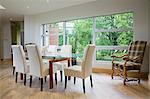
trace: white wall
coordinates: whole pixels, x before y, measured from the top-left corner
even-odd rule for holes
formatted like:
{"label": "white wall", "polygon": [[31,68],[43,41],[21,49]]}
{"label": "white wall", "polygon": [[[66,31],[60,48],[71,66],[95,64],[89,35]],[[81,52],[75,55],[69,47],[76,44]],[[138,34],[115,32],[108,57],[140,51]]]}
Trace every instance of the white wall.
{"label": "white wall", "polygon": [[[150,28],[149,29],[149,89],[150,87]],[[148,17],[149,21],[148,20],[149,23],[148,27],[150,27],[150,13],[149,14],[149,19]],[[150,5],[148,10],[150,11]],[[150,0],[149,1],[149,6],[150,4]]]}
{"label": "white wall", "polygon": [[27,43],[36,42],[38,42],[34,39],[37,37],[34,37],[40,33],[36,33],[35,28],[35,24],[36,26],[35,22],[36,24],[35,19],[33,16],[26,16],[24,20],[24,30],[25,44]]}
{"label": "white wall", "polygon": [[0,16],[0,59],[3,59],[3,49],[2,36],[2,25],[1,18],[1,14]]}
{"label": "white wall", "polygon": [[[105,15],[110,14],[124,12],[133,11],[134,13],[134,33],[135,31],[134,39],[137,40],[147,40],[148,42],[148,12],[148,0],[99,0],[89,3],[62,9],[48,12],[40,14],[29,16],[25,16],[24,27],[25,25],[25,43],[31,42],[38,43],[36,44],[40,45],[40,38],[41,40],[40,33],[40,25],[46,23],[56,22],[60,21],[69,20],[80,18],[88,17],[93,16]],[[145,56],[144,67],[143,65],[142,71],[148,72],[148,54],[146,53],[147,56]],[[32,39],[31,37],[32,35]]]}
{"label": "white wall", "polygon": [[[150,87],[150,40],[149,43],[149,78],[148,76],[149,80],[149,89]],[[150,39],[150,34],[149,35],[149,41]],[[150,31],[148,32],[150,33]],[[150,22],[150,21],[149,20],[149,22]],[[149,26],[150,26],[150,25],[149,24]]]}
{"label": "white wall", "polygon": [[11,34],[10,21],[8,20],[4,20],[6,21],[2,21],[2,33],[3,37],[2,35],[3,49],[3,58],[6,59],[10,59],[11,57]]}

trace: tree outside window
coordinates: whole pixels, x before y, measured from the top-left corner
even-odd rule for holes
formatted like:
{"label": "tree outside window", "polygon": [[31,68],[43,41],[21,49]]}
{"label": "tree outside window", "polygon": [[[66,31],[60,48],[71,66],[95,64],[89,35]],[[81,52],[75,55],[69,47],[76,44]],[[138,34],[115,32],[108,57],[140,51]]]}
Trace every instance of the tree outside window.
{"label": "tree outside window", "polygon": [[[64,44],[68,44],[72,45],[73,50],[72,48],[73,53],[77,55],[79,60],[80,59],[81,59],[83,55],[84,49],[85,48],[87,44],[91,43],[91,42],[93,38],[93,33],[97,34],[96,35],[96,38],[94,39],[96,47],[97,46],[124,46],[129,44],[133,39],[133,33],[134,35],[133,28],[133,13],[131,12],[126,12],[128,13],[124,13],[109,15],[95,17],[80,19],[69,21],[60,22],[49,24],[48,24],[50,28],[49,29],[51,37],[50,35],[50,40],[52,39],[54,35],[56,36],[53,30],[53,29],[58,31],[54,31],[58,33],[57,37],[53,40],[57,41],[58,45],[60,46]],[[98,50],[96,53],[96,59],[99,60],[111,60],[110,56],[115,52],[117,52],[116,54],[120,55],[126,53],[126,51],[124,50],[120,51],[112,50]],[[93,31],[93,27],[95,27],[94,29]],[[95,18],[95,22],[94,20]]]}

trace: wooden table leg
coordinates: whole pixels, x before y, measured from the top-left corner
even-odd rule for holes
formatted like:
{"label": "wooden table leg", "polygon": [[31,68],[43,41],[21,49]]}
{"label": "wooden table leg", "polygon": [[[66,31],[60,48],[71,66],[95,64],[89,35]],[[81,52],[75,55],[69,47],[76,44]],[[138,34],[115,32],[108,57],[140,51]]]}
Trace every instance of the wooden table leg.
{"label": "wooden table leg", "polygon": [[[68,59],[68,67],[70,67],[70,59]],[[68,76],[68,80],[71,80],[71,78],[72,77]]]}
{"label": "wooden table leg", "polygon": [[20,80],[23,80],[23,73],[20,73]]}
{"label": "wooden table leg", "polygon": [[49,63],[49,77],[50,75],[49,80],[49,84],[51,90],[53,87],[53,66],[51,65],[53,65],[51,61]]}

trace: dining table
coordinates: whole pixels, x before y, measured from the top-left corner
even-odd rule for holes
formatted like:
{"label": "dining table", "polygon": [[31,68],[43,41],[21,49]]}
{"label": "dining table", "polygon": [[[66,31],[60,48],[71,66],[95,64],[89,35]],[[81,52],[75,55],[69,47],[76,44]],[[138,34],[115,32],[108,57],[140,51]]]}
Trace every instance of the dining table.
{"label": "dining table", "polygon": [[[66,61],[68,62],[68,67],[70,67],[70,62],[71,58],[69,57],[63,57],[56,55],[57,56],[53,55],[46,55],[42,56],[43,59],[47,59],[49,62],[49,88],[52,89],[53,87],[53,63],[57,62]],[[70,78],[72,77],[68,77],[68,80],[72,79]]]}
{"label": "dining table", "polygon": [[[44,59],[48,60],[49,64],[49,88],[52,89],[53,87],[53,63],[57,62],[66,61],[68,62],[68,67],[70,67],[70,63],[73,57],[63,57],[58,54],[44,54],[43,56],[42,54],[42,59]],[[23,80],[23,75],[24,74],[20,73],[20,79]],[[69,76],[68,79],[69,80],[72,78]],[[25,58],[28,60],[28,57]],[[77,56],[72,55],[75,57]]]}

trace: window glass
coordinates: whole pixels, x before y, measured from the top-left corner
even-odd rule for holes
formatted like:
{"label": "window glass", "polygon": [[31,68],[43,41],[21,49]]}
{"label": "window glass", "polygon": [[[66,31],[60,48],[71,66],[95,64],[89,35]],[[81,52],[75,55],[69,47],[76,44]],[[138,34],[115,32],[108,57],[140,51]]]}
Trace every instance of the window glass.
{"label": "window glass", "polygon": [[124,29],[133,28],[133,13],[120,13],[122,14],[117,14],[102,16],[96,17],[96,28],[99,29],[120,29],[118,28]]}
{"label": "window glass", "polygon": [[[96,28],[97,32],[95,33],[96,35],[96,41],[95,39],[96,46],[122,46],[129,45],[130,42],[133,41],[133,33],[134,35],[133,28],[133,13],[129,12],[131,13],[125,13],[109,15],[96,17]],[[119,51],[121,50],[116,51],[112,50],[107,50],[107,49],[105,50],[98,50],[96,53],[96,60],[101,60],[110,61],[111,59],[110,55],[111,56],[113,54],[122,55],[126,53],[127,52],[123,50]]]}
{"label": "window glass", "polygon": [[82,19],[70,21],[66,22],[66,30],[67,40],[68,44],[72,45],[73,50],[73,54],[74,53],[78,56],[79,60],[83,55],[84,49],[85,48],[87,44],[89,44],[92,38],[91,36],[92,34],[91,35],[92,31],[92,18],[85,18],[87,19]]}
{"label": "window glass", "polygon": [[[128,12],[126,13],[122,13],[109,15],[105,15],[96,17],[80,19],[70,21],[58,22],[49,24],[45,24],[43,28],[42,42],[43,46],[44,44],[47,45],[51,44],[52,45],[58,45],[60,46],[64,44],[68,44],[72,45],[72,50],[75,55],[76,53],[77,59],[81,59],[83,55],[84,49],[87,45],[87,44],[91,43],[92,40],[94,41],[96,46],[122,46],[129,45],[130,42],[133,41],[133,37],[134,33],[133,28],[133,14],[132,12]],[[126,53],[126,51],[122,50],[117,50],[119,51],[114,50],[106,49],[101,50],[99,48],[96,52],[96,56],[95,54],[97,60],[111,60],[111,57],[109,57],[113,54],[117,54],[120,55]],[[93,40],[93,35],[92,33],[96,34],[95,35]]]}
{"label": "window glass", "polygon": [[[127,50],[110,50],[104,49],[106,50],[100,50],[96,51],[96,60],[107,61],[111,61],[112,60],[111,56],[114,55],[120,56],[126,54],[127,54]],[[117,61],[121,61],[121,59],[116,59]]]}
{"label": "window glass", "polygon": [[59,46],[63,45],[63,32],[64,34],[63,22],[58,22],[60,23],[55,23],[49,24],[49,44],[52,45],[59,45]]}
{"label": "window glass", "polygon": [[133,31],[123,31],[121,32],[97,32],[96,35],[97,35],[96,38],[96,45],[99,46],[119,46],[128,45],[133,39]]}

